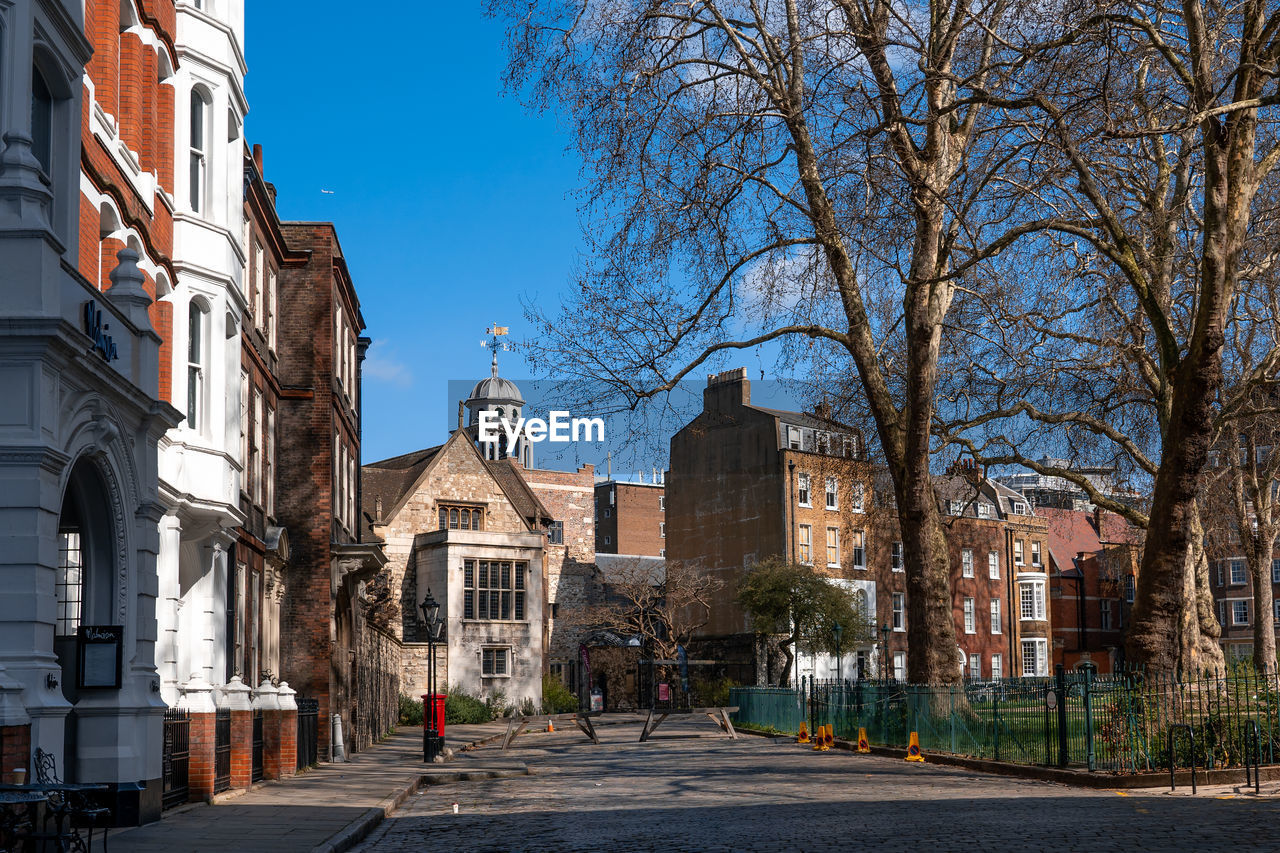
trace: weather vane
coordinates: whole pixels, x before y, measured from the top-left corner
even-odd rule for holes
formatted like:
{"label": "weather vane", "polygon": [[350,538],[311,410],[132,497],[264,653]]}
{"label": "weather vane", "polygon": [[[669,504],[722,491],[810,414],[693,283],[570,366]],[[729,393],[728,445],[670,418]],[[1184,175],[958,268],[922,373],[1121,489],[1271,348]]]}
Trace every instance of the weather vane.
{"label": "weather vane", "polygon": [[493,353],[491,367],[493,376],[497,377],[497,351],[514,351],[514,345],[501,339],[509,334],[509,326],[500,326],[495,323],[485,331],[489,338],[480,342],[480,346],[490,348]]}

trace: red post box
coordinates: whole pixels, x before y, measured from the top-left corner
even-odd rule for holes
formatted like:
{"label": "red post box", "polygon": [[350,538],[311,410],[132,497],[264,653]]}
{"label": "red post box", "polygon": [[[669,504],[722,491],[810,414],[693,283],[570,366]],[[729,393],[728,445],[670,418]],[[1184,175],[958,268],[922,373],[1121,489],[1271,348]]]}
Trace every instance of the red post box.
{"label": "red post box", "polygon": [[424,717],[423,722],[424,730],[430,730],[432,726],[432,711],[433,705],[435,712],[435,730],[436,734],[443,736],[445,729],[445,706],[446,694],[432,694],[422,694],[424,706]]}

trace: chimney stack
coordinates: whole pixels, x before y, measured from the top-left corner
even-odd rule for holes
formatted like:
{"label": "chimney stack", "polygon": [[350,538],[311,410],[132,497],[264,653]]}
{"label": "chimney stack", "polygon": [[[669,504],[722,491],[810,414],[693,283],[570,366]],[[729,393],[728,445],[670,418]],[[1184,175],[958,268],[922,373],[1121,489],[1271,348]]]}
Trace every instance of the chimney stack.
{"label": "chimney stack", "polygon": [[265,175],[263,164],[263,149],[261,144],[255,143],[252,147],[252,153],[255,164],[260,174]]}

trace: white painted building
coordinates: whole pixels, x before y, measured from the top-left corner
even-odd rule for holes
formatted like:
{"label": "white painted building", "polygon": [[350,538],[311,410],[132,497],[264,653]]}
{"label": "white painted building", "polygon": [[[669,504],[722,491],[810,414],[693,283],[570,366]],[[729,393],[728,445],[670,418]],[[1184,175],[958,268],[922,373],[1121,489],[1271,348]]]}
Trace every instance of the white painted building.
{"label": "white painted building", "polygon": [[[173,326],[172,367],[173,397],[186,417],[160,441],[161,496],[166,509],[160,528],[159,667],[164,698],[172,704],[179,698],[180,685],[195,675],[214,685],[223,684],[234,674],[228,664],[227,596],[232,584],[234,529],[244,521],[240,506],[241,478],[240,320],[245,309],[244,160],[243,120],[248,108],[244,95],[243,0],[178,0],[176,41],[179,65],[174,81],[175,112],[174,287],[164,299],[172,305]],[[250,685],[257,673],[240,673]]]}
{"label": "white painted building", "polygon": [[[92,82],[82,73],[90,55],[81,3],[68,0],[13,0],[0,5],[0,288],[0,517],[0,725],[6,738],[27,727],[32,748],[51,753],[63,778],[107,784],[118,821],[141,820],[159,812],[162,703],[154,664],[157,524],[164,510],[157,499],[156,445],[162,434],[180,418],[173,408],[157,400],[160,341],[148,313],[147,277],[159,286],[161,258],[148,255],[148,236],[122,223],[118,208],[104,203],[81,167],[81,118],[84,97],[93,98]],[[136,224],[164,201],[153,174],[138,167],[138,158],[113,136],[116,124],[95,102],[90,104],[95,134],[101,129],[100,170],[116,169],[140,189]],[[100,214],[102,239],[115,251],[82,244],[81,221],[90,229]],[[84,276],[109,273],[110,290]]]}

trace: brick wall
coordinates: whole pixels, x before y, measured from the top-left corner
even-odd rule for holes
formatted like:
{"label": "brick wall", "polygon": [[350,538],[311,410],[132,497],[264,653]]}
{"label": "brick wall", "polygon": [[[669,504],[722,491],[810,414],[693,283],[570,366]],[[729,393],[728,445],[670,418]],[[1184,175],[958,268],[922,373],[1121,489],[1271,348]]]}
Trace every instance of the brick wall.
{"label": "brick wall", "polygon": [[667,544],[662,525],[665,521],[665,513],[661,505],[666,490],[660,485],[607,482],[596,485],[597,526],[596,549],[602,553],[653,556],[662,556]]}
{"label": "brick wall", "polygon": [[281,605],[281,671],[300,698],[319,699],[319,748],[321,760],[328,760],[330,739],[330,667],[335,648],[334,597],[331,562],[333,409],[332,396],[332,284],[331,225],[289,224],[283,227],[290,247],[313,252],[306,264],[286,265],[279,275],[278,378],[285,389],[279,408],[276,489],[278,522],[289,531],[292,554],[284,572],[286,593]]}
{"label": "brick wall", "polygon": [[581,630],[567,626],[564,618],[573,611],[602,600],[603,592],[595,562],[594,467],[586,464],[573,472],[519,468],[521,475],[553,518],[563,524],[563,543],[559,545],[547,544],[544,549],[546,568],[544,587],[548,605],[554,604],[557,615],[552,617],[552,607],[545,608],[544,668],[555,662],[568,662],[576,658]]}
{"label": "brick wall", "polygon": [[16,768],[28,768],[27,781],[32,781],[30,770],[31,749],[30,734],[30,724],[0,727],[0,774],[6,782],[16,781],[12,774]]}

